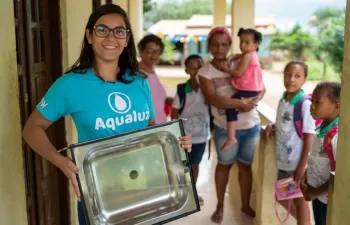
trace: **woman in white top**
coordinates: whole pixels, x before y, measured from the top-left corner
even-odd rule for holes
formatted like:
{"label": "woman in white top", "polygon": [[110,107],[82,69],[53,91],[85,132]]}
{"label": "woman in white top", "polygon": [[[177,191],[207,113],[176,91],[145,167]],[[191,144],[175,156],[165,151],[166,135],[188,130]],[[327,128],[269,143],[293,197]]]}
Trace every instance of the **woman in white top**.
{"label": "woman in white top", "polygon": [[[212,217],[212,221],[216,223],[221,223],[223,218],[224,196],[228,180],[230,170],[234,162],[238,160],[239,176],[239,181],[241,190],[242,212],[254,218],[255,213],[249,205],[252,185],[252,174],[251,165],[253,161],[257,143],[260,132],[260,121],[258,113],[254,107],[256,101],[261,99],[263,94],[255,99],[244,99],[240,100],[231,98],[235,91],[231,83],[231,76],[227,73],[219,70],[221,64],[227,60],[227,55],[232,43],[232,38],[226,29],[218,27],[213,29],[208,36],[208,44],[210,52],[213,56],[213,60],[201,68],[198,73],[200,82],[200,87],[207,101],[211,106],[215,126],[214,131],[214,141],[218,157],[218,162],[215,174],[215,179],[218,201],[217,208]],[[225,110],[223,110],[228,108],[235,108],[245,112],[238,115],[236,138],[238,143],[225,151],[219,151],[227,139],[227,124]]]}

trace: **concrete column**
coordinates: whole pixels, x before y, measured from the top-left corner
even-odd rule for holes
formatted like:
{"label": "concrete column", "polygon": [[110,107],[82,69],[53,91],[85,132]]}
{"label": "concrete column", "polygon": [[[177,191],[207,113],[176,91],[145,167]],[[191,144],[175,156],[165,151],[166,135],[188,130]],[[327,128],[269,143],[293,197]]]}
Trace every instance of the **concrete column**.
{"label": "concrete column", "polygon": [[113,0],[113,3],[118,5],[122,7],[127,13],[129,17],[136,44],[139,42],[144,35],[143,34],[143,1],[141,0]]}
{"label": "concrete column", "polygon": [[132,29],[133,31],[134,37],[136,44],[139,42],[144,35],[143,32],[143,1],[141,0],[129,0],[129,7],[130,5],[129,12],[129,17],[131,24]]}
{"label": "concrete column", "polygon": [[219,26],[226,26],[226,0],[213,0],[213,23],[214,27]]}
{"label": "concrete column", "polygon": [[23,160],[21,122],[20,111],[18,79],[16,55],[16,42],[14,18],[14,8],[13,1],[0,1],[0,47],[1,51],[0,58],[0,100],[1,104],[0,115],[0,195],[1,202],[0,207],[0,225],[11,224],[27,224],[27,215],[25,189]]}
{"label": "concrete column", "polygon": [[350,0],[347,0],[345,35],[345,39],[343,69],[341,95],[341,106],[340,115],[339,134],[336,158],[337,165],[336,170],[332,206],[327,215],[331,214],[332,221],[332,225],[342,225],[349,224],[350,218],[349,207],[350,209],[350,178],[349,174],[350,150],[350,144],[348,140],[348,137],[350,133],[350,117],[348,116],[350,112],[350,105],[347,99],[350,94]]}
{"label": "concrete column", "polygon": [[232,47],[234,53],[240,53],[239,44],[239,38],[237,37],[237,33],[240,27],[247,28],[254,28],[255,26],[255,0],[232,0],[231,19],[231,30],[233,38],[233,43]]}

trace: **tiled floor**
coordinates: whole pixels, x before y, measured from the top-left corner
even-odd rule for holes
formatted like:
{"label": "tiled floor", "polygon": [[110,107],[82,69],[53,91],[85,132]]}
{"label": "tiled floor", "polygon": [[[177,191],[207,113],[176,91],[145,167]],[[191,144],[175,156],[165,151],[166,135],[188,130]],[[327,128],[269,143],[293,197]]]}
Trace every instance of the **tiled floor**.
{"label": "tiled floor", "polygon": [[[205,202],[204,206],[201,207],[201,211],[180,220],[170,223],[172,225],[198,225],[196,224],[204,225],[215,224],[211,222],[210,218],[216,207],[217,202],[216,199],[214,176],[215,167],[217,163],[216,158],[215,150],[213,146],[212,151],[212,155],[210,160],[208,160],[207,153],[204,156],[200,168],[200,172],[197,186],[197,190],[200,196],[202,196]],[[236,170],[234,169],[230,173],[230,178],[225,199],[225,206],[224,217],[222,225],[252,225],[253,221],[246,216],[240,213],[240,194]],[[182,68],[175,68],[157,67],[157,72],[163,84],[168,85],[167,92],[168,96],[173,96],[177,84],[187,79]],[[276,96],[280,96],[283,91],[274,87],[266,89],[271,91],[266,93],[263,101],[275,109],[277,106],[269,104],[276,101]],[[275,85],[276,79],[280,79],[279,74],[269,71],[264,71],[264,77],[267,79],[265,83]],[[294,218],[290,217],[284,225],[296,225],[296,222]],[[316,84],[312,82],[308,82],[306,89],[311,90]],[[253,192],[251,205],[254,210],[255,207],[255,197]],[[286,215],[282,212],[285,210],[280,209],[282,219]]]}
{"label": "tiled floor", "polygon": [[[210,219],[212,214],[216,208],[217,201],[216,198],[216,193],[214,179],[215,167],[217,163],[215,150],[216,149],[212,148],[212,154],[210,160],[208,160],[208,155],[207,150],[200,165],[199,179],[198,177],[197,188],[198,194],[204,199],[205,203],[201,208],[201,211],[184,218],[183,218],[168,224],[173,225],[210,225],[215,224]],[[237,170],[238,169],[234,168],[231,170],[229,182],[226,193],[225,198],[224,218],[221,224],[224,225],[253,225],[254,221],[246,215],[241,213],[240,208],[240,192],[238,182],[237,174]],[[296,222],[294,218],[290,217],[284,225],[296,225]],[[255,195],[256,194],[252,193],[251,204],[252,208],[255,209]],[[285,214],[281,212],[281,217],[284,218]],[[280,210],[283,212],[283,209]]]}
{"label": "tiled floor", "polygon": [[[197,190],[199,195],[204,199],[205,203],[201,208],[201,211],[171,223],[171,225],[196,225],[194,224],[207,225],[214,224],[210,218],[216,207],[217,202],[216,197],[216,193],[214,179],[215,167],[217,162],[216,158],[215,149],[212,149],[212,155],[209,161],[208,156],[207,152],[206,152],[200,165],[200,171],[198,180],[197,185]],[[232,170],[230,174],[230,179],[225,198],[225,202],[224,217],[222,225],[253,225],[252,219],[245,215],[240,212],[240,199],[238,182],[237,175],[235,172],[237,170]],[[254,201],[253,204],[254,207]]]}

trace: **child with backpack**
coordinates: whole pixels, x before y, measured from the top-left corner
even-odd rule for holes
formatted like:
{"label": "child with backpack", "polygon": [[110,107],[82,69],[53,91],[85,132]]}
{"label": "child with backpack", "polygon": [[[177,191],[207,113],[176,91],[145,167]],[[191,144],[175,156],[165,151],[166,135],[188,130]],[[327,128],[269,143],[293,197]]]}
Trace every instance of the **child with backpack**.
{"label": "child with backpack", "polygon": [[[240,28],[238,35],[240,39],[240,48],[243,54],[238,54],[229,60],[222,63],[220,69],[225,72],[229,73],[233,78],[231,82],[233,86],[237,91],[232,97],[237,99],[246,98],[257,97],[260,95],[264,88],[262,77],[262,71],[260,66],[259,59],[257,52],[260,44],[262,40],[262,34],[254,29],[246,29]],[[220,150],[224,150],[223,151],[228,149],[237,143],[236,136],[236,126],[238,111],[233,108],[226,110],[228,137],[225,143]],[[237,66],[234,68],[230,67],[233,61],[237,61]]]}
{"label": "child with backpack", "polygon": [[312,200],[313,211],[314,213],[315,225],[326,225],[327,206],[328,196],[328,184],[331,171],[335,171],[336,161],[335,162],[338,134],[338,126],[340,106],[340,95],[341,87],[340,83],[334,82],[324,82],[317,85],[313,92],[311,110],[312,117],[317,120],[321,120],[322,122],[316,129],[316,135],[312,144],[311,151],[309,155],[305,179],[301,186],[305,199],[309,201]]}
{"label": "child with backpack", "polygon": [[[199,171],[199,165],[202,159],[206,146],[206,145],[210,138],[210,119],[208,106],[205,102],[204,96],[202,95],[197,78],[197,72],[203,65],[203,59],[198,55],[190,55],[185,61],[185,72],[190,75],[190,79],[185,83],[179,84],[177,87],[177,91],[173,103],[173,107],[171,117],[172,119],[185,118],[184,125],[185,134],[190,134],[192,137],[192,151],[189,153],[192,166],[192,171],[196,183]],[[200,204],[203,205],[204,203],[203,199],[199,197]]]}
{"label": "child with backpack", "polygon": [[[278,175],[278,181],[291,176],[294,180],[295,184],[299,186],[305,173],[308,157],[315,132],[315,121],[312,117],[310,111],[311,102],[310,97],[305,94],[302,88],[307,79],[308,72],[308,68],[306,64],[300,61],[291,61],[286,66],[284,70],[284,85],[286,89],[280,101],[278,106],[275,124],[268,125],[266,129],[266,142],[273,134],[275,137],[275,148],[277,157]],[[310,214],[307,202],[303,197],[292,199],[288,208],[296,218],[298,225],[310,225]],[[282,201],[281,204],[287,207],[289,202]]]}

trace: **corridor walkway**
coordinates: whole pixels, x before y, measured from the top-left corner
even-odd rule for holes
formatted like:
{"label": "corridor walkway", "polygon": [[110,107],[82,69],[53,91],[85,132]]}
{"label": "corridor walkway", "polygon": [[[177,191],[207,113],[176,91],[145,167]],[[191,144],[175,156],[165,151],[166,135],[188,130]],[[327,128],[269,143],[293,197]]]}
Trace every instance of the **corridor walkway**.
{"label": "corridor walkway", "polygon": [[[210,160],[208,160],[208,150],[204,155],[202,161],[200,165],[200,171],[198,179],[197,188],[198,194],[204,199],[205,203],[201,208],[201,211],[184,218],[171,223],[171,225],[210,225],[215,223],[211,222],[210,218],[216,207],[216,194],[214,178],[215,171],[215,167],[217,162],[216,158],[216,154],[214,146],[212,146],[212,154]],[[240,212],[240,199],[238,181],[236,169],[232,169],[230,174],[230,178],[228,187],[226,191],[225,202],[225,206],[224,217],[222,225],[253,225],[252,219],[245,215]],[[252,197],[252,206],[254,206],[254,194]]]}
{"label": "corridor walkway", "polygon": [[[214,225],[210,218],[216,207],[216,194],[214,178],[215,168],[217,162],[215,149],[212,145],[212,154],[210,160],[208,160],[208,150],[204,155],[200,167],[200,171],[197,186],[198,194],[204,199],[205,203],[201,208],[201,211],[184,218],[183,218],[168,224],[173,225]],[[254,225],[254,221],[240,211],[240,191],[238,183],[237,170],[235,166],[231,171],[228,185],[225,197],[225,205],[224,218],[221,225]],[[296,222],[294,218],[290,217],[288,221],[283,225],[296,225]],[[251,206],[255,209],[255,194],[253,189],[251,201]],[[281,209],[281,217],[285,217],[285,211]],[[270,206],[274,208],[274,205]]]}
{"label": "corridor walkway", "polygon": [[[208,160],[208,152],[207,150],[200,165],[200,171],[197,186],[197,190],[200,196],[204,199],[205,203],[201,208],[201,211],[179,220],[169,223],[172,225],[210,225],[214,224],[210,218],[216,207],[216,192],[214,179],[215,167],[217,163],[216,156],[215,147],[212,145],[212,154],[210,160]],[[228,188],[226,189],[224,218],[222,224],[223,225],[253,225],[255,221],[240,212],[240,192],[237,175],[237,170],[235,167],[231,170]],[[276,110],[278,101],[284,90],[282,77],[281,73],[274,71],[264,71],[264,81],[267,90],[263,102],[274,110]],[[174,96],[177,83],[185,82],[188,78],[182,67],[158,67],[156,70],[161,81],[166,87],[168,97],[169,96]],[[311,93],[317,82],[313,81],[308,81],[303,88],[307,93]],[[294,218],[290,217],[284,225],[296,225],[296,221]],[[254,184],[251,201],[251,205],[254,210],[255,207],[255,201]],[[280,207],[281,217],[284,218],[286,211]],[[272,203],[271,208],[275,207]]]}
{"label": "corridor walkway", "polygon": [[[214,225],[215,223],[211,222],[210,218],[216,207],[216,194],[214,178],[215,168],[217,162],[215,149],[212,145],[212,154],[209,161],[208,158],[208,149],[206,152],[200,165],[200,169],[197,186],[198,194],[203,197],[205,204],[201,207],[201,211],[184,218],[183,218],[168,224],[173,225]],[[225,205],[224,218],[221,225],[254,225],[254,220],[242,213],[241,214],[240,192],[238,182],[237,171],[236,167],[233,167],[230,174],[229,184],[228,184],[225,197]],[[294,218],[290,217],[284,225],[296,225],[296,221]],[[251,201],[252,208],[255,209],[255,199],[254,186]],[[285,211],[281,208],[281,218],[285,217]],[[270,206],[274,208],[274,205]]]}

